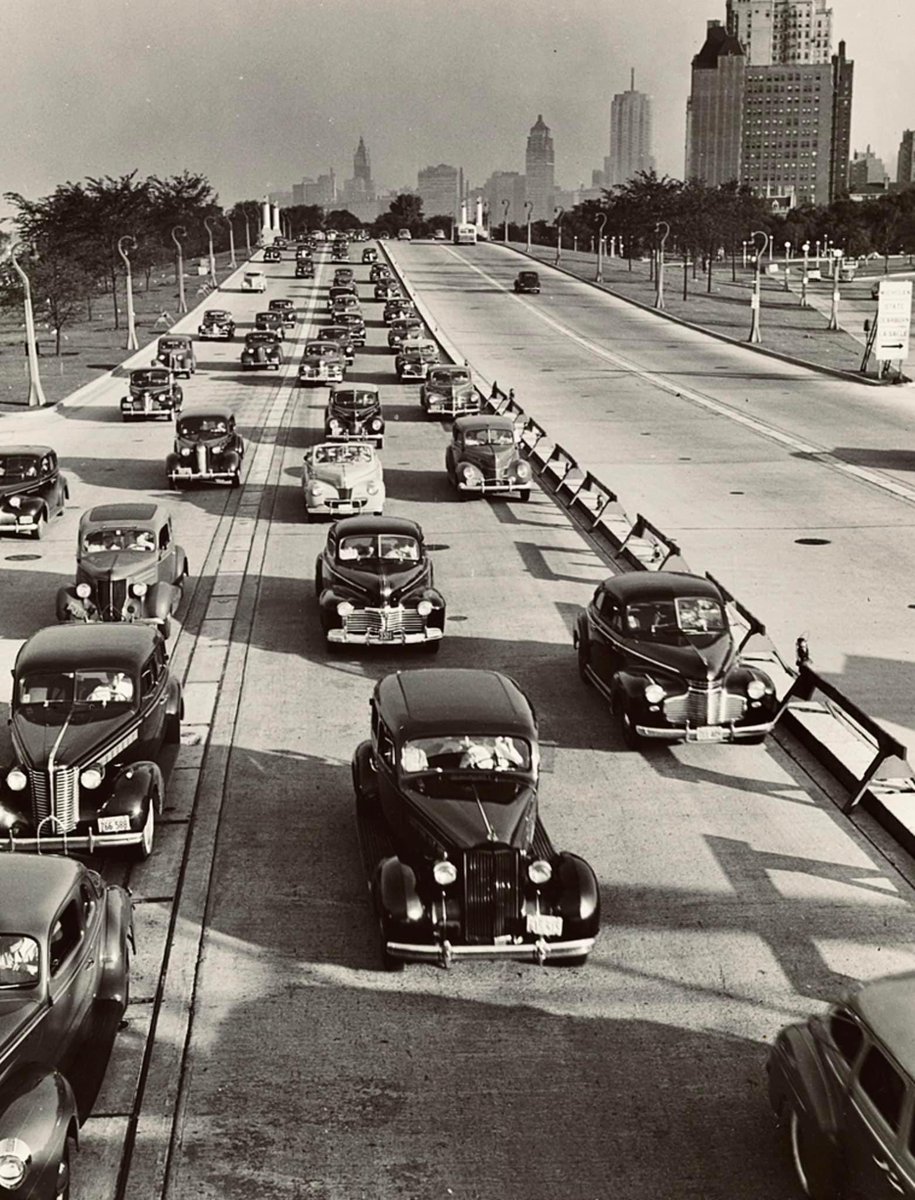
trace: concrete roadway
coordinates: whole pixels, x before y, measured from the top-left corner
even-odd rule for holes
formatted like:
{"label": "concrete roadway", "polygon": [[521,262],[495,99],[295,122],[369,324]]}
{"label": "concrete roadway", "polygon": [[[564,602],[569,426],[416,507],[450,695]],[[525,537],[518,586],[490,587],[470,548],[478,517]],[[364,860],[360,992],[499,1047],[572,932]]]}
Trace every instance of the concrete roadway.
{"label": "concrete roadway", "polygon": [[[515,298],[510,285],[524,258],[497,245],[394,244],[391,251],[435,319],[485,380],[513,389],[523,407],[617,493],[630,513],[642,512],[680,542],[692,570],[710,570],[767,623],[784,656],[792,658],[795,637],[809,638],[815,666],[908,741],[915,727],[915,590],[915,456],[912,388],[867,388],[768,359],[659,318],[541,265],[542,294]],[[807,538],[823,539],[824,545],[804,545]]]}
{"label": "concrete roadway", "polygon": [[[371,341],[349,378],[382,383],[390,427],[384,453],[390,512],[418,518],[435,548],[436,581],[450,604],[447,635],[436,665],[487,665],[511,672],[534,700],[545,745],[541,813],[555,843],[588,856],[602,884],[605,928],[587,967],[568,969],[494,963],[382,972],[354,828],[349,760],[368,725],[368,699],[375,679],[394,669],[428,665],[426,657],[397,652],[328,657],[316,619],[311,571],[326,530],[302,520],[300,474],[302,449],[319,435],[322,395],[271,377],[233,371],[239,347],[206,346],[189,397],[231,401],[250,440],[248,478],[242,491],[160,492],[170,429],[118,423],[116,385],[69,413],[31,415],[33,435],[54,442],[74,476],[74,504],[154,493],[175,506],[177,529],[204,581],[193,599],[173,659],[188,681],[189,722],[169,791],[170,811],[151,862],[131,873],[140,919],[135,999],[87,1133],[75,1189],[77,1199],[249,1200],[252,1195],[319,1200],[591,1200],[595,1197],[754,1200],[795,1193],[786,1154],[767,1113],[763,1069],[767,1043],[780,1025],[820,1006],[848,981],[914,966],[915,912],[910,884],[820,794],[808,791],[778,748],[710,746],[627,753],[611,734],[605,704],[579,681],[569,639],[573,614],[607,570],[550,501],[458,503],[443,477],[444,431],[421,416],[414,388],[395,383],[377,303],[365,300]],[[12,562],[0,603],[4,650],[52,617],[54,587],[70,575],[77,513],[70,512],[31,564]],[[271,291],[312,305],[322,283],[293,282],[289,261],[269,269]],[[248,321],[260,300],[225,292],[218,299]],[[368,267],[356,266],[364,296]]]}

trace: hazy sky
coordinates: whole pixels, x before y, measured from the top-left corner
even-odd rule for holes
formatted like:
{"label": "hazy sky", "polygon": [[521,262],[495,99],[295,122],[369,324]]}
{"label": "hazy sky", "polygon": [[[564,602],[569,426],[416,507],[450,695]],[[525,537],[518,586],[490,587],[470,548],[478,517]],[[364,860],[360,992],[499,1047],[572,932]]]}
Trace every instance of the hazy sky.
{"label": "hazy sky", "polygon": [[[4,76],[0,107],[0,190],[42,196],[60,182],[139,169],[140,176],[195,170],[207,175],[225,205],[335,168],[340,182],[352,175],[352,156],[360,135],[364,135],[379,187],[416,186],[417,169],[441,162],[463,167],[469,182],[479,184],[494,170],[523,170],[526,134],[540,112],[553,132],[559,186],[587,185],[607,152],[611,96],[628,88],[630,66],[636,69],[636,86],[654,97],[655,151],[659,170],[680,177],[691,56],[701,48],[708,18],[724,18],[725,0],[7,0],[3,11]],[[832,0],[834,41],[844,38],[855,65],[852,148],[872,144],[892,172],[902,129],[915,127],[915,0]]]}

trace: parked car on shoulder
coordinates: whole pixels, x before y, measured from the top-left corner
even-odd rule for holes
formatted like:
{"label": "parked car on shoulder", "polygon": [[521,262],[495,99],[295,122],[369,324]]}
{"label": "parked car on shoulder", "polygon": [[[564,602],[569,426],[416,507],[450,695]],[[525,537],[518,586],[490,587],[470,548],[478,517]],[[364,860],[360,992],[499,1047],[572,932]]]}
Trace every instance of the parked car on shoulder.
{"label": "parked car on shoulder", "polygon": [[404,341],[395,359],[395,371],[402,383],[426,379],[429,369],[439,362],[439,350],[435,342],[428,340]]}
{"label": "parked car on shoulder", "polygon": [[152,503],[116,503],[95,506],[81,515],[78,534],[76,583],[58,590],[56,606],[57,621],[151,622],[158,625],[167,639],[170,633],[170,619],[179,606],[188,569],[186,551],[175,542],[170,513],[165,506]]}
{"label": "parked car on shoulder", "polygon": [[304,455],[303,488],[306,517],[354,515],[365,512],[382,515],[385,498],[382,466],[374,445],[368,442],[323,442],[309,449]]}
{"label": "parked car on shoulder", "polygon": [[316,593],[322,629],[329,644],[424,646],[431,653],[435,653],[444,634],[445,600],[433,585],[433,570],[421,528],[416,522],[400,518],[361,516],[343,518],[329,528],[326,545],[316,564]]}
{"label": "parked car on shoulder", "polygon": [[377,250],[371,247],[363,248],[361,261],[365,264],[371,264],[377,262],[378,256]]}
{"label": "parked car on shoulder", "polygon": [[541,289],[539,273],[535,270],[521,270],[515,278],[513,285],[513,291],[517,294],[539,294]]}
{"label": "parked car on shoulder", "polygon": [[313,279],[315,276],[315,269],[314,264],[309,258],[308,260],[298,261],[295,266],[295,279]]}
{"label": "parked car on shoulder", "polygon": [[529,501],[532,485],[532,471],[529,463],[521,456],[518,441],[512,421],[506,416],[478,414],[458,417],[453,423],[451,440],[446,450],[445,465],[449,481],[464,499],[487,494],[514,494],[521,501]]}
{"label": "parked car on shoulder", "polygon": [[582,680],[593,685],[606,697],[624,744],[633,749],[647,739],[674,742],[762,742],[778,716],[779,704],[771,678],[756,666],[741,657],[747,641],[763,628],[742,610],[749,626],[740,643],[736,641],[727,613],[726,599],[716,584],[706,578],[685,573],[634,571],[609,578],[598,586],[588,607],[579,613],[573,636]]}
{"label": "parked car on shoulder", "polygon": [[369,276],[370,282],[374,283],[386,279],[392,279],[392,274],[391,269],[386,262],[375,261],[370,270]]}
{"label": "parked car on shoulder", "polygon": [[60,471],[56,452],[48,446],[11,444],[0,448],[0,534],[10,533],[39,540],[43,538],[51,519],[63,514],[69,495],[67,479]]}
{"label": "parked car on shoulder", "polygon": [[240,355],[240,364],[243,370],[262,369],[278,371],[285,361],[282,349],[280,334],[275,328],[250,331],[245,338],[245,344]]}
{"label": "parked car on shoulder", "polygon": [[263,272],[259,270],[251,270],[244,273],[242,281],[242,291],[266,292],[267,287],[266,277]]}
{"label": "parked car on shoulder", "polygon": [[280,341],[285,340],[285,324],[283,312],[272,309],[256,312],[254,321],[255,331],[268,331],[275,334]]}
{"label": "parked car on shoulder", "polygon": [[915,971],[872,980],[850,990],[824,1013],[811,1016],[806,1022],[788,1024],[778,1035],[767,1059],[769,1101],[784,1134],[800,1188],[812,1200],[834,1200],[839,1197],[912,1197],[915,1193],[915,1056],[911,1034],[911,1015],[915,1001]]}
{"label": "parked car on shoulder", "polygon": [[447,241],[448,237],[445,230],[441,228],[435,228],[432,236],[434,241]]}
{"label": "parked car on shoulder", "polygon": [[283,325],[288,328],[294,328],[298,321],[298,316],[294,300],[286,297],[271,299],[268,304],[268,310],[280,314]]}
{"label": "parked car on shoulder", "polygon": [[181,335],[169,334],[158,339],[156,358],[151,361],[153,366],[160,364],[173,372],[177,376],[182,375],[186,378],[190,378],[196,371],[196,358],[192,339],[190,335]]}
{"label": "parked car on shoulder", "polygon": [[4,773],[0,798],[8,825],[0,840],[0,849],[72,852],[125,848],[143,860],[153,849],[156,816],[164,810],[165,784],[160,759],[165,746],[179,744],[183,706],[180,682],[169,671],[165,639],[152,624],[62,624],[39,630],[21,647],[14,664],[10,725],[16,763]]}
{"label": "parked car on shoulder", "polygon": [[0,862],[0,992],[3,1014],[0,1054],[5,1078],[0,1098],[0,1172],[4,1194],[24,1200],[63,1200],[71,1195],[71,1179],[81,1123],[89,1116],[129,999],[130,950],[134,939],[132,907],[128,891],[119,885],[105,883],[98,873],[76,860],[53,855],[16,855],[5,855]]}
{"label": "parked car on shoulder", "polygon": [[236,430],[235,416],[229,409],[213,407],[183,414],[177,425],[173,452],[166,458],[166,471],[171,487],[176,490],[188,483],[205,482],[225,482],[236,488],[240,485],[245,443]]}
{"label": "parked car on shoulder", "polygon": [[378,387],[371,385],[361,385],[357,387],[335,388],[330,392],[324,418],[324,438],[329,441],[345,441],[349,440],[372,441],[379,449],[383,446],[385,426]]}
{"label": "parked car on shoulder", "polygon": [[236,325],[230,311],[220,310],[205,310],[198,332],[198,338],[205,340],[231,340],[234,336]]}
{"label": "parked car on shoulder", "polygon": [[459,364],[441,364],[430,367],[420,391],[420,404],[427,415],[446,416],[457,416],[480,413],[480,397],[473,384],[471,371],[468,366]]}
{"label": "parked car on shoulder", "polygon": [[281,249],[275,246],[265,248],[263,255],[263,263],[278,263],[282,261],[282,256]]}
{"label": "parked car on shoulder", "polygon": [[173,420],[176,414],[180,414],[183,403],[183,391],[176,381],[174,373],[167,368],[157,367],[137,369],[130,372],[127,396],[121,398],[120,409],[122,420],[164,417],[168,420]]}
{"label": "parked car on shoulder", "polygon": [[405,317],[394,320],[388,328],[387,341],[388,347],[395,352],[399,350],[402,344],[407,341],[418,341],[426,338],[427,334],[422,320],[417,317]]}
{"label": "parked car on shoulder", "polygon": [[371,738],[357,746],[352,763],[358,826],[380,936],[383,963],[394,970],[407,961],[429,961],[447,967],[458,959],[499,958],[544,962],[584,963],[592,949],[600,927],[600,889],[595,874],[584,858],[554,848],[538,815],[539,741],[536,717],[528,699],[514,681],[498,672],[479,669],[398,670],[378,682],[371,701]]}
{"label": "parked car on shoulder", "polygon": [[314,338],[306,342],[297,378],[300,386],[343,382],[346,363],[343,349],[336,341]]}

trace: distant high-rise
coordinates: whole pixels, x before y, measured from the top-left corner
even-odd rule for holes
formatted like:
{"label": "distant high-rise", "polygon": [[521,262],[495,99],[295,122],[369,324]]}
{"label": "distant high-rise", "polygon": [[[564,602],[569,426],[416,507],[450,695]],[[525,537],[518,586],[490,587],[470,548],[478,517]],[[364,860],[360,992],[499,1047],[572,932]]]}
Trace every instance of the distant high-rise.
{"label": "distant high-rise", "polygon": [[508,201],[507,217],[509,221],[517,225],[523,224],[527,218],[524,206],[526,181],[524,176],[517,172],[494,172],[483,186],[483,196],[489,207],[492,222],[497,225],[504,221],[506,213],[504,201]]}
{"label": "distant high-rise", "polygon": [[354,183],[360,184],[359,190],[364,194],[366,198],[374,197],[374,186],[371,174],[370,158],[361,135],[354,156],[354,170],[353,179]]}
{"label": "distant high-rise", "polygon": [[424,217],[443,216],[457,216],[459,197],[459,169],[445,164],[439,164],[421,169],[418,174],[417,192],[421,198]]}
{"label": "distant high-rise", "polygon": [[634,69],[631,73],[631,85],[629,90],[615,95],[611,105],[610,136],[610,151],[605,172],[607,186],[625,184],[640,171],[648,172],[654,169],[654,160],[652,152],[652,104],[649,96],[634,89]]}
{"label": "distant high-rise", "polygon": [[915,131],[906,129],[903,133],[898,152],[896,181],[899,186],[906,187],[915,184]]}
{"label": "distant high-rise", "polygon": [[706,41],[692,63],[691,91],[687,104],[686,179],[697,178],[712,187],[740,178],[741,150],[745,87],[746,57],[738,39],[717,20],[709,20]]}
{"label": "distant high-rise", "polygon": [[862,192],[872,185],[879,185],[886,186],[889,178],[884,163],[876,154],[875,156],[869,144],[864,152],[855,152],[850,162],[848,170],[848,186],[850,192]]}
{"label": "distant high-rise", "polygon": [[526,153],[526,200],[532,204],[531,219],[552,221],[554,216],[555,171],[554,145],[549,128],[544,122],[541,114],[531,129],[527,140]]}
{"label": "distant high-rise", "polygon": [[827,0],[727,0],[727,26],[730,33],[738,38],[746,54],[749,66],[766,66],[794,64],[825,64],[830,62],[832,34],[832,10],[826,7]]}

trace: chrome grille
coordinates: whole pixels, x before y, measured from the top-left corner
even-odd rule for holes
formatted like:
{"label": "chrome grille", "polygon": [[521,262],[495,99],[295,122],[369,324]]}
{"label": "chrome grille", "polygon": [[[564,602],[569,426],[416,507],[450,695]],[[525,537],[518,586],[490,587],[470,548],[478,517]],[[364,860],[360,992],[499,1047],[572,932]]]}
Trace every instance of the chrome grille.
{"label": "chrome grille", "polygon": [[48,776],[46,772],[29,770],[29,778],[34,817],[36,824],[48,816],[51,812]]}
{"label": "chrome grille", "polygon": [[466,851],[464,855],[464,937],[469,944],[492,943],[497,939],[515,934],[520,916],[519,857],[517,851],[507,847],[482,847]]}
{"label": "chrome grille", "polygon": [[741,719],[745,713],[746,701],[742,695],[728,692],[722,687],[699,687],[691,685],[686,694],[666,698],[663,703],[664,714],[669,722],[676,725],[714,725],[727,724]]}
{"label": "chrome grille", "polygon": [[119,621],[123,619],[123,610],[126,603],[128,591],[128,580],[99,580],[96,586],[97,605],[104,621]]}
{"label": "chrome grille", "polygon": [[385,635],[396,636],[412,634],[422,634],[425,630],[425,619],[415,610],[400,606],[389,608],[369,608],[356,610],[344,619],[344,629],[349,634],[378,636]]}
{"label": "chrome grille", "polygon": [[29,771],[34,817],[36,824],[50,816],[57,819],[53,822],[55,832],[71,832],[76,826],[78,818],[78,807],[77,768],[57,768],[50,773],[36,770]]}

